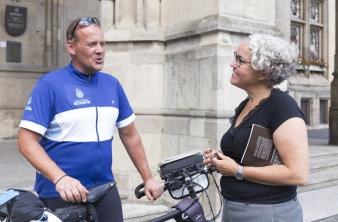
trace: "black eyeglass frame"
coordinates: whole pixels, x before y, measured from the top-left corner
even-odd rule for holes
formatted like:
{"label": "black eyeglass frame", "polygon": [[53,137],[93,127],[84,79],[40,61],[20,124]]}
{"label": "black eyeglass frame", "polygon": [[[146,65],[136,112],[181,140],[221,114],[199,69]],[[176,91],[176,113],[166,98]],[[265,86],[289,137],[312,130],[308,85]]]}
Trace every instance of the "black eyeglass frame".
{"label": "black eyeglass frame", "polygon": [[73,39],[75,31],[77,27],[78,26],[82,27],[87,26],[92,24],[96,24],[96,25],[100,26],[100,22],[98,18],[94,17],[85,17],[87,18],[83,18],[78,21],[74,27],[72,31],[70,36],[70,40]]}
{"label": "black eyeglass frame", "polygon": [[240,67],[242,64],[251,64],[251,62],[243,60],[241,57],[241,56],[238,55],[236,51],[234,51],[234,56],[236,63],[238,63]]}

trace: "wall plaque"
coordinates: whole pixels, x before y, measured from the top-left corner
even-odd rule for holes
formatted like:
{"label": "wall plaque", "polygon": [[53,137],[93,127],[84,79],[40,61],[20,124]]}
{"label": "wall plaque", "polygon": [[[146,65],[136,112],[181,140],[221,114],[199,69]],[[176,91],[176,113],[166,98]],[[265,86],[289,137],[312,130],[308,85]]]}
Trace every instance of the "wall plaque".
{"label": "wall plaque", "polygon": [[7,44],[6,53],[6,61],[9,62],[16,62],[20,63],[21,61],[21,56],[22,52],[21,47],[21,42],[19,42],[7,41],[6,44]]}
{"label": "wall plaque", "polygon": [[27,8],[25,7],[6,5],[5,18],[5,28],[8,33],[9,34],[13,36],[18,36],[24,33],[26,28],[27,16]]}

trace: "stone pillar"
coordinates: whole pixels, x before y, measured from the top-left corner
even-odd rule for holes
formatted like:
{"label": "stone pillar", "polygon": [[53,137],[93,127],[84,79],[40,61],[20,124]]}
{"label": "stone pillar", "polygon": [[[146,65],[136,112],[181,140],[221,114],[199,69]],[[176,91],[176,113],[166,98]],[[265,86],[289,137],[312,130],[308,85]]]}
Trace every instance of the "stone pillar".
{"label": "stone pillar", "polygon": [[157,0],[147,0],[145,1],[144,2],[144,14],[145,14],[144,18],[145,22],[144,20],[145,27],[146,29],[159,27],[161,26],[160,22],[161,18],[161,1]]}
{"label": "stone pillar", "polygon": [[111,0],[101,0],[100,6],[101,14],[100,18],[101,22],[101,26],[103,30],[104,31],[105,31],[116,28],[115,27],[115,1]]}
{"label": "stone pillar", "polygon": [[47,66],[51,66],[52,50],[51,24],[51,13],[52,11],[51,0],[47,0],[45,6],[46,4],[45,13],[46,24],[45,27],[45,39],[44,58],[44,66],[49,67]]}
{"label": "stone pillar", "polygon": [[116,0],[115,3],[115,11],[116,27],[119,28],[123,29],[134,28],[136,27],[137,21],[136,15],[137,9],[140,5],[139,1],[135,2],[134,0]]}
{"label": "stone pillar", "polygon": [[60,37],[58,34],[60,25],[59,16],[59,7],[60,5],[58,0],[53,0],[51,3],[51,9],[50,20],[51,28],[50,26],[51,34],[51,64],[52,66],[56,66],[59,65],[58,52],[60,51],[58,51],[60,44]]}
{"label": "stone pillar", "polygon": [[[338,60],[337,49],[338,43],[338,39],[336,36],[336,49],[334,62],[334,66],[335,68],[333,74],[334,78],[331,84],[331,104],[329,116],[329,144],[336,145],[338,145]],[[336,17],[336,30],[338,30],[338,18]],[[338,8],[336,4],[336,14],[337,16],[338,10]]]}

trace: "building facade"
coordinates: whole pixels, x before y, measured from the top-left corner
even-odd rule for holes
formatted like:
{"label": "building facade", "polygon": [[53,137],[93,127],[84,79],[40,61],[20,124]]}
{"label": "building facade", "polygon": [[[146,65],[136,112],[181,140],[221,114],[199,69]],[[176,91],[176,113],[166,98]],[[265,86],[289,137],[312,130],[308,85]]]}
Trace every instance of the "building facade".
{"label": "building facade", "polygon": [[298,46],[300,53],[299,58],[298,73],[290,78],[288,82],[288,88],[291,94],[295,98],[302,110],[305,116],[305,120],[309,128],[316,128],[327,127],[329,122],[330,88],[330,83],[333,79],[332,76],[334,61],[334,49],[335,41],[334,37],[335,23],[334,24],[335,14],[334,5],[332,5],[333,1],[301,0],[290,0],[290,10],[291,27],[290,40]]}
{"label": "building facade", "polygon": [[[210,148],[218,149],[222,135],[230,125],[229,120],[239,102],[245,98],[246,94],[229,83],[232,71],[230,67],[236,47],[252,33],[270,33],[294,42],[299,46],[301,58],[298,69],[298,73],[280,86],[283,90],[289,90],[304,112],[309,128],[327,127],[330,102],[330,83],[332,79],[335,38],[335,0],[329,0],[193,0],[24,0],[0,0],[0,124],[0,138],[16,138],[19,122],[29,95],[38,78],[47,72],[68,65],[70,58],[65,47],[65,30],[73,18],[95,16],[100,18],[106,41],[106,54],[104,71],[117,77],[122,84],[137,116],[136,125],[141,134],[151,168],[157,176],[157,165],[162,159],[189,151]],[[141,180],[118,139],[113,143],[113,169],[120,186],[124,188],[130,199],[134,199],[132,190],[139,184]],[[328,68],[305,64],[305,60],[313,60],[320,58],[329,64]]]}

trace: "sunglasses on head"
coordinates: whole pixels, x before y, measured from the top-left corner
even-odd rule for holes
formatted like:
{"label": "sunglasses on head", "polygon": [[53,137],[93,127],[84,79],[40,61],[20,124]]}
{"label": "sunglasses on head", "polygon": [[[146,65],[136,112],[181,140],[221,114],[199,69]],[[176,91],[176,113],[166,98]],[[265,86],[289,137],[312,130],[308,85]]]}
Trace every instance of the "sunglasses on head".
{"label": "sunglasses on head", "polygon": [[70,37],[71,40],[74,36],[75,31],[77,27],[78,26],[82,27],[87,26],[92,24],[96,24],[96,25],[100,26],[100,22],[98,18],[94,17],[86,17],[88,18],[83,18],[77,22],[72,31]]}

